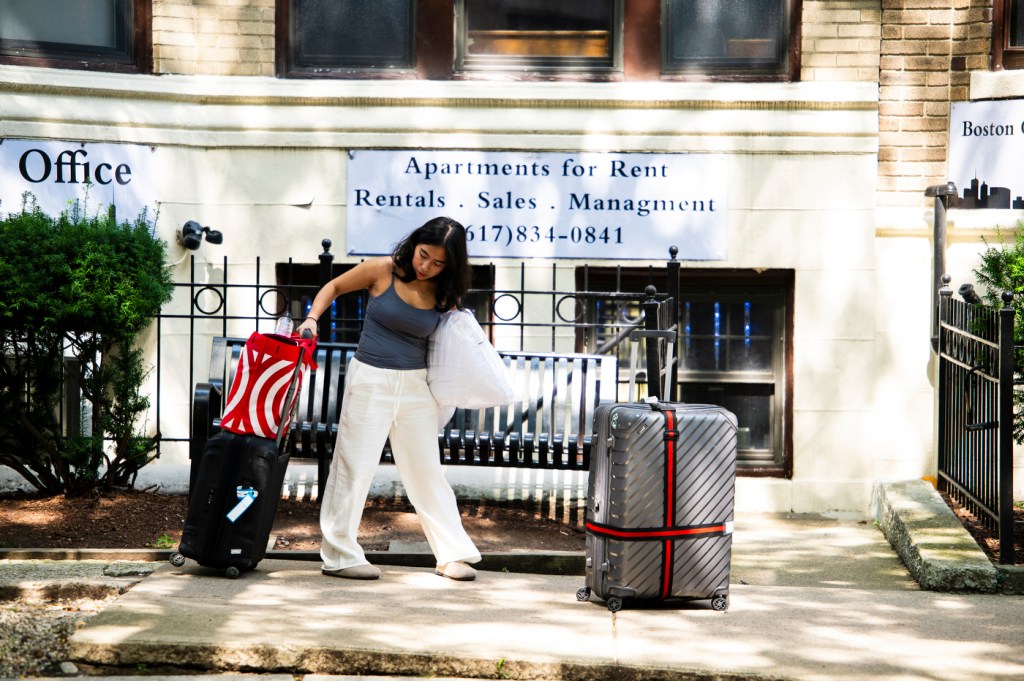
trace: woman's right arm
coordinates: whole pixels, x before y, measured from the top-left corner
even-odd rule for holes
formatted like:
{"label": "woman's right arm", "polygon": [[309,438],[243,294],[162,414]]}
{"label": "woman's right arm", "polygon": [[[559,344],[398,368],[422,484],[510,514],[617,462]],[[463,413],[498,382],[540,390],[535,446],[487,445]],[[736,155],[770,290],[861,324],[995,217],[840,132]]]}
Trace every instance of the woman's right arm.
{"label": "woman's right arm", "polygon": [[369,289],[372,295],[379,293],[381,281],[389,281],[391,273],[391,258],[385,256],[364,261],[325,284],[315,296],[310,309],[309,314],[295,330],[300,334],[305,328],[315,334],[317,330],[317,320],[330,306],[337,297],[356,290]]}

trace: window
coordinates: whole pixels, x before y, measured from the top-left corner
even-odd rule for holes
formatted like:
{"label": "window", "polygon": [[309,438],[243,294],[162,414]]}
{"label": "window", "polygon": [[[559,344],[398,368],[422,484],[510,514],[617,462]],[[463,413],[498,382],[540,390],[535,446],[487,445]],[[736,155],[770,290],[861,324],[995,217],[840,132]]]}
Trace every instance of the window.
{"label": "window", "polygon": [[728,282],[692,284],[684,281],[681,285],[679,317],[680,341],[679,354],[679,399],[685,402],[719,404],[736,414],[739,424],[738,441],[739,463],[749,469],[784,470],[786,463],[785,423],[787,419],[786,379],[788,362],[787,339],[787,291],[785,286]]}
{"label": "window", "polygon": [[662,21],[663,37],[663,69],[670,73],[739,74],[783,75],[788,71],[790,23],[788,3],[781,0],[746,0],[743,11],[737,11],[735,0],[664,0]]}
{"label": "window", "polygon": [[334,70],[374,71],[414,69],[414,0],[376,0],[372,4],[354,0],[288,0],[289,52],[288,69],[294,72],[319,73]]}
{"label": "window", "polygon": [[[683,269],[681,273],[678,311],[677,392],[671,397],[685,402],[719,404],[736,414],[738,421],[738,455],[740,470],[745,475],[789,476],[791,469],[791,346],[793,277],[791,272],[752,272]],[[596,298],[587,300],[583,328],[596,328],[593,339],[578,350],[610,352],[619,356],[620,382],[628,381],[629,351],[627,336],[629,327],[642,323],[642,311],[635,292],[631,298],[617,291],[642,291],[650,283],[663,293],[666,289],[665,270],[587,268],[585,286],[581,268],[577,273],[577,289],[596,292]],[[669,326],[670,311],[662,309],[661,326]],[[638,379],[645,383],[648,377],[641,374]]]}
{"label": "window", "polygon": [[993,11],[993,66],[994,70],[1007,69],[1024,69],[1024,0],[994,0]]}
{"label": "window", "polygon": [[677,80],[688,79],[791,80],[798,76],[800,0],[505,0],[382,0],[372,3],[351,0],[277,0],[277,44],[278,74],[283,77],[467,79]]}
{"label": "window", "polygon": [[459,28],[456,70],[532,70],[537,72],[575,70],[607,70],[616,66],[616,29],[620,22],[617,14],[618,4],[612,0],[562,0],[556,3],[549,0],[458,0],[456,11]]}
{"label": "window", "polygon": [[150,72],[152,68],[151,25],[151,0],[78,0],[69,3],[62,0],[4,0],[0,5],[0,63],[49,67],[130,72]]}

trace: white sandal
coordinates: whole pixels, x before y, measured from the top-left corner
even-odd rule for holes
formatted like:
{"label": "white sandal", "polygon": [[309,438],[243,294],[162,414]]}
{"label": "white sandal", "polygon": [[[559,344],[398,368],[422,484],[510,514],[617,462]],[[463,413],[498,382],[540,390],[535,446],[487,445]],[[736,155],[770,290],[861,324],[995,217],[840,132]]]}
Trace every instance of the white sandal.
{"label": "white sandal", "polygon": [[462,562],[457,561],[444,564],[438,564],[435,569],[436,574],[458,581],[470,581],[475,580],[477,573],[475,569]]}
{"label": "white sandal", "polygon": [[381,574],[381,570],[373,565],[368,563],[351,566],[346,568],[332,569],[322,568],[322,575],[351,579],[368,580],[378,579]]}

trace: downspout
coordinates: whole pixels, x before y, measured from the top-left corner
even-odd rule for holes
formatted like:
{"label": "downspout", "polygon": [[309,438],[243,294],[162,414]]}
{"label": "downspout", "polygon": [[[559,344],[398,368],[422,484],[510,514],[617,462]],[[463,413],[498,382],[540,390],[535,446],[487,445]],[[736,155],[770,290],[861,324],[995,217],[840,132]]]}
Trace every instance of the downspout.
{"label": "downspout", "polygon": [[932,318],[932,331],[931,342],[933,351],[937,351],[939,322],[938,309],[938,292],[942,285],[941,277],[945,272],[945,261],[948,197],[957,195],[957,189],[954,182],[950,181],[945,184],[929,186],[925,191],[925,196],[934,198],[933,239],[933,260],[931,294]]}

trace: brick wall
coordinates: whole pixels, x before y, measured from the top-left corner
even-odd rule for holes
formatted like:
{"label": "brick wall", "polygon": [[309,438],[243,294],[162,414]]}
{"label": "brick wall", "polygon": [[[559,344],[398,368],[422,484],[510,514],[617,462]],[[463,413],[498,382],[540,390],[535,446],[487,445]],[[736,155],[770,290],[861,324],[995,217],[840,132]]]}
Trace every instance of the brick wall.
{"label": "brick wall", "polygon": [[950,102],[967,100],[969,93],[970,71],[989,69],[991,36],[991,0],[882,0],[882,34],[880,72],[878,206],[883,207],[918,207],[926,204],[923,193],[926,186],[945,183]]}
{"label": "brick wall", "polygon": [[[878,174],[878,206],[901,208],[921,206],[924,187],[946,181],[949,102],[967,100],[970,71],[989,69],[992,0],[804,0],[802,7],[801,80],[878,82],[880,140]],[[153,0],[154,71],[161,74],[274,76],[274,0]]]}
{"label": "brick wall", "polygon": [[881,15],[880,0],[805,0],[802,6],[801,81],[848,81],[877,82],[879,69],[879,46],[881,35]]}
{"label": "brick wall", "polygon": [[[153,0],[153,17],[154,69],[156,73],[272,76],[274,72],[274,0]],[[804,0],[802,14],[802,80],[853,81],[875,82],[878,78],[880,27],[880,0]]]}
{"label": "brick wall", "polygon": [[274,48],[275,0],[153,0],[153,38],[154,72],[160,74],[266,76],[274,76]]}

